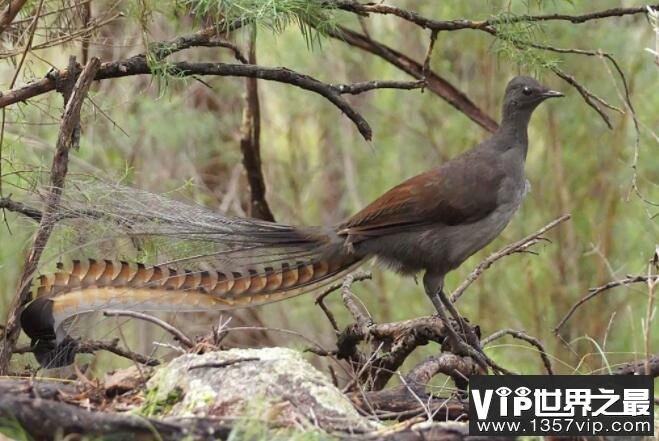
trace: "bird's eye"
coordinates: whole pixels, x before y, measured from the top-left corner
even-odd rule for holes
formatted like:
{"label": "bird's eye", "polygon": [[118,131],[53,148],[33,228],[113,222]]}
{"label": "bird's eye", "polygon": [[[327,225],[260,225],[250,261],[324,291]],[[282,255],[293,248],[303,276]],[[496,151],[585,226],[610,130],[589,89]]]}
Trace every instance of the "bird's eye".
{"label": "bird's eye", "polygon": [[527,86],[525,86],[522,91],[523,94],[528,96],[532,94],[532,89]]}

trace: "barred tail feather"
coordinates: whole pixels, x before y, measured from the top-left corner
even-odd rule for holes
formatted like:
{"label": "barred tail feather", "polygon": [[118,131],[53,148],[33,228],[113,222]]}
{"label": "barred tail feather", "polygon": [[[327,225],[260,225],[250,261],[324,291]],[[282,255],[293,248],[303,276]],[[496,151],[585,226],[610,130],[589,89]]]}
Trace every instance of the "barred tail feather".
{"label": "barred tail feather", "polygon": [[[150,265],[129,263],[118,260],[73,260],[66,268],[62,264],[54,274],[39,276],[32,281],[33,301],[24,308],[21,317],[23,330],[44,349],[69,341],[62,325],[77,314],[107,309],[127,309],[149,311],[197,311],[233,309],[277,301],[310,291],[340,277],[359,263],[364,256],[355,255],[333,228],[291,226],[258,220],[228,216],[201,207],[143,191],[116,185],[84,182],[69,185],[61,198],[58,228],[63,235],[69,231],[79,244],[69,252],[95,252],[99,249],[125,254],[134,248],[141,252],[145,244],[155,252],[150,255],[169,262]],[[68,356],[54,360],[53,364],[64,363],[72,358]]]}
{"label": "barred tail feather", "polygon": [[[312,291],[343,276],[360,263],[360,259],[353,256],[337,255],[325,260],[286,262],[266,267],[260,271],[249,269],[241,272],[233,271],[177,271],[164,265],[150,266],[119,261],[74,261],[71,268],[49,275],[40,276],[33,290],[35,299],[26,306],[21,315],[22,328],[35,344],[53,349],[52,341],[59,343],[70,340],[62,326],[68,319],[83,313],[114,309],[128,310],[185,312],[235,309],[279,301]],[[72,357],[54,357],[41,354],[40,358],[59,365],[69,364],[73,361]]]}

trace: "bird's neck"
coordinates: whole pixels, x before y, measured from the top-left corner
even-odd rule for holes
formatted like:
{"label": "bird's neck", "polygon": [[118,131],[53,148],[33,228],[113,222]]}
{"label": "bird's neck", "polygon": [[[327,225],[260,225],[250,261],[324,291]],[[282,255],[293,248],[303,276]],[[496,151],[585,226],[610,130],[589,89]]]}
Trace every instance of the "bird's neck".
{"label": "bird's neck", "polygon": [[515,112],[517,113],[504,114],[499,128],[494,136],[500,142],[495,142],[494,145],[503,150],[515,149],[520,151],[525,159],[528,146],[528,135],[527,131],[529,122],[531,116],[531,112]]}

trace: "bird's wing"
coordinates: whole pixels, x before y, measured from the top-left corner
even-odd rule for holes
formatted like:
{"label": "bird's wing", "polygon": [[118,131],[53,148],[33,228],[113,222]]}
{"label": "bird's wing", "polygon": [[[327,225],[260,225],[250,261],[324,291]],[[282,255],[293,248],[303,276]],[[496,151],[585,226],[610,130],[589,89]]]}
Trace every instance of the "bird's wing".
{"label": "bird's wing", "polygon": [[430,224],[451,225],[472,223],[485,217],[497,207],[498,192],[506,175],[495,158],[483,157],[478,151],[455,158],[440,167],[413,177],[393,188],[342,224],[337,229],[338,234],[349,238],[350,242],[358,242],[364,239],[407,231]]}

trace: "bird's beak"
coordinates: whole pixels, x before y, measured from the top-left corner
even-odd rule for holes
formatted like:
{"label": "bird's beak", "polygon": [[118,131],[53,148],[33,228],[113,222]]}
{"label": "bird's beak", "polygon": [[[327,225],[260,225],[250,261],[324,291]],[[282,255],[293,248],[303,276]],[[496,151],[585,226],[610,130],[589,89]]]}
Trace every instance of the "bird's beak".
{"label": "bird's beak", "polygon": [[541,93],[542,97],[546,98],[563,97],[564,97],[564,94],[560,92],[552,90],[547,90]]}

